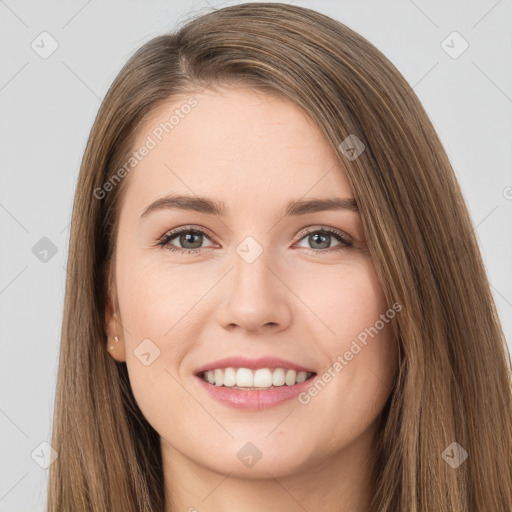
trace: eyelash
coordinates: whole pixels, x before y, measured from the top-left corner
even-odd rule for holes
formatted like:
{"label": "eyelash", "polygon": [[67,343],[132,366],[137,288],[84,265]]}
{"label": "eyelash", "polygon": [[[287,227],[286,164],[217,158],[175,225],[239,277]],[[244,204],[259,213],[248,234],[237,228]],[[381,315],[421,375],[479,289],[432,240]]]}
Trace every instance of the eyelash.
{"label": "eyelash", "polygon": [[[170,245],[170,241],[183,233],[188,233],[204,235],[210,239],[212,238],[208,233],[202,229],[187,226],[175,229],[165,234],[156,245],[163,247],[172,252],[192,254],[196,254],[202,251],[204,248],[189,249],[176,247]],[[316,254],[338,252],[344,251],[352,247],[353,245],[352,241],[342,232],[332,228],[323,227],[317,228],[307,231],[302,231],[300,234],[299,242],[308,235],[315,233],[329,234],[334,236],[341,243],[341,247],[334,249],[323,249],[301,248],[307,251],[311,251]]]}

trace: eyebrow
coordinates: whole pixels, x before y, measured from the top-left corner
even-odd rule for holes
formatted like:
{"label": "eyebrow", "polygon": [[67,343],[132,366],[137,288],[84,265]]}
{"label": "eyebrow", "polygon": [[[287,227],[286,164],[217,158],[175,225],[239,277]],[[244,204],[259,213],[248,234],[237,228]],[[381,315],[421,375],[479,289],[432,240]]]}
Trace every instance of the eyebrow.
{"label": "eyebrow", "polygon": [[[225,217],[227,216],[227,208],[223,202],[218,202],[206,197],[175,195],[168,195],[153,202],[145,209],[140,218],[144,218],[154,211],[170,209],[176,209],[186,211],[193,211],[201,213]],[[334,197],[325,199],[301,200],[292,201],[287,204],[285,211],[284,216],[298,216],[311,213],[334,210],[342,210],[358,212],[357,204],[353,198],[338,198]]]}

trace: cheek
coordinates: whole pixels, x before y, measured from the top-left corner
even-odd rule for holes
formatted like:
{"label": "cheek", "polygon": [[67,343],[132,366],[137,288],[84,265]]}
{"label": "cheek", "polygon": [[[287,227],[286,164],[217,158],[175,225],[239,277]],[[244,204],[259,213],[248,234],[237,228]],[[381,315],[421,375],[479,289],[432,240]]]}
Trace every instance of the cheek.
{"label": "cheek", "polygon": [[333,347],[329,351],[355,338],[366,329],[371,327],[388,308],[383,292],[370,260],[361,260],[354,263],[336,267],[331,269],[327,272],[323,269],[319,271],[318,275],[310,274],[310,278],[304,284],[298,295],[306,298],[305,302],[310,309],[312,322],[310,323],[317,335],[317,340],[326,347]]}
{"label": "cheek", "polygon": [[[198,337],[194,333],[201,326],[190,310],[192,303],[182,297],[182,284],[176,282],[175,275],[159,272],[156,267],[137,265],[134,257],[131,261],[125,260],[120,262],[119,278],[117,282],[120,305],[122,314],[126,352],[126,363],[134,396],[145,416],[157,424],[167,421],[174,416],[168,413],[173,410],[187,411],[191,404],[185,392],[178,382],[179,376],[176,370],[193,346],[193,340]],[[198,295],[188,288],[188,293],[197,299]]]}
{"label": "cheek", "polygon": [[181,322],[190,323],[190,318],[194,318],[197,303],[218,281],[218,269],[209,269],[207,265],[200,267],[185,263],[180,263],[176,256],[173,261],[167,254],[167,249],[159,249],[148,255],[134,247],[132,251],[128,250],[130,257],[119,257],[118,286],[120,290],[119,294],[122,299],[125,312],[130,319],[148,319],[153,331],[159,336],[163,336],[176,326],[181,328]]}
{"label": "cheek", "polygon": [[350,431],[364,418],[369,418],[379,412],[392,388],[396,362],[396,344],[391,325],[392,318],[397,314],[392,307],[388,305],[373,267],[370,262],[344,269],[334,279],[317,281],[325,283],[323,287],[310,288],[308,304],[314,312],[318,312],[319,319],[314,317],[314,330],[317,343],[317,349],[326,354],[330,362],[319,377],[321,381],[305,395],[302,403],[307,404],[328,424],[329,408],[327,404],[336,404],[337,412],[346,428],[345,432]]}
{"label": "cheek", "polygon": [[149,258],[141,254],[137,255],[135,248],[130,258],[119,258],[118,286],[123,315],[127,320],[127,329],[141,336],[166,342],[161,347],[170,346],[176,337],[175,333],[183,330],[184,326],[190,328],[194,321],[194,305],[207,289],[207,284],[203,279],[185,268],[181,268],[177,265],[166,265],[164,256],[157,252]]}

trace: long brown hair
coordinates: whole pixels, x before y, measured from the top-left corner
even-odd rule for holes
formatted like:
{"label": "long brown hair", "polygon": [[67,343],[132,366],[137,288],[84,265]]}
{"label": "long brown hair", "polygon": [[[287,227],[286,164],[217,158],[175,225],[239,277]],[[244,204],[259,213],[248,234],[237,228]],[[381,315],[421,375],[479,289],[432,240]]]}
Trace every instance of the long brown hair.
{"label": "long brown hair", "polygon": [[[512,511],[512,415],[510,358],[466,205],[443,146],[415,93],[388,59],[367,40],[339,22],[310,9],[278,3],[245,3],[216,10],[192,19],[175,33],[155,37],[134,53],[113,82],[97,114],[82,161],[73,208],[52,444],[59,456],[50,469],[48,512],[155,512],[164,510],[164,488],[159,436],[144,418],[131,391],[125,363],[117,363],[106,351],[105,309],[115,252],[117,219],[125,178],[100,199],[97,192],[128,160],[138,128],[159,106],[178,95],[189,95],[203,87],[236,82],[287,98],[305,111],[320,127],[345,169],[358,206],[374,265],[389,303],[400,302],[403,310],[392,320],[400,352],[397,378],[382,416],[375,459],[375,487],[371,510],[377,512]],[[359,158],[348,158],[338,145],[353,134],[366,145]],[[457,442],[469,456],[456,469],[446,462]]]}

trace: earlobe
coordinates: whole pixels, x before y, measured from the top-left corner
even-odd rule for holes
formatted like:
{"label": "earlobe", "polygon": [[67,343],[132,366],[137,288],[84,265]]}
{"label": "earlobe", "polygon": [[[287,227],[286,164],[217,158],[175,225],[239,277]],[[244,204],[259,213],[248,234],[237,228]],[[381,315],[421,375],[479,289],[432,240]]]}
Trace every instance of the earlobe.
{"label": "earlobe", "polygon": [[114,359],[119,362],[125,362],[126,360],[125,344],[123,334],[122,324],[114,308],[110,294],[108,294],[106,298],[105,311],[105,317],[107,341],[107,350]]}
{"label": "earlobe", "polygon": [[125,362],[126,358],[125,343],[122,334],[122,329],[121,324],[118,320],[117,315],[114,311],[111,315],[107,312],[107,326],[108,324],[107,333],[107,341],[108,351],[115,360],[119,362]]}
{"label": "earlobe", "polygon": [[109,337],[107,338],[108,350],[110,354],[116,361],[121,362],[125,362],[126,358],[125,345],[124,340],[120,340],[118,336],[114,336],[113,338]]}

